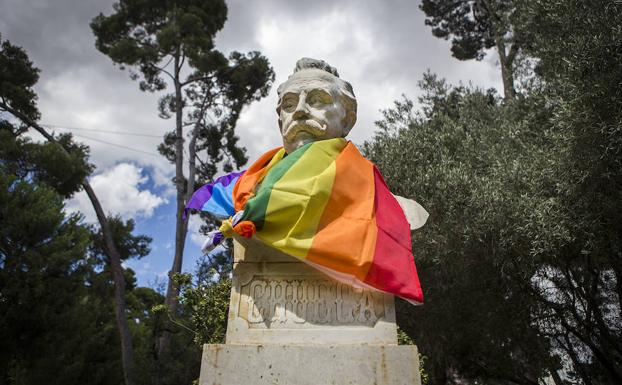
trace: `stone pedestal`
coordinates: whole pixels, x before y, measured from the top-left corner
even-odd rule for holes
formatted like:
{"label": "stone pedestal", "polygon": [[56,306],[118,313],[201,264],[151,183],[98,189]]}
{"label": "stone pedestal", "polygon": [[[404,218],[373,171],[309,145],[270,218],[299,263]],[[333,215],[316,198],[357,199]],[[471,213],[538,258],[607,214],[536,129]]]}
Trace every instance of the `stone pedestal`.
{"label": "stone pedestal", "polygon": [[415,346],[397,346],[394,300],[392,296],[373,291],[357,289],[331,279],[300,261],[253,240],[238,239],[234,243],[234,259],[233,282],[225,345],[205,345],[201,368],[200,385],[269,384],[303,385],[354,384],[365,385],[370,384],[420,384],[417,350]]}

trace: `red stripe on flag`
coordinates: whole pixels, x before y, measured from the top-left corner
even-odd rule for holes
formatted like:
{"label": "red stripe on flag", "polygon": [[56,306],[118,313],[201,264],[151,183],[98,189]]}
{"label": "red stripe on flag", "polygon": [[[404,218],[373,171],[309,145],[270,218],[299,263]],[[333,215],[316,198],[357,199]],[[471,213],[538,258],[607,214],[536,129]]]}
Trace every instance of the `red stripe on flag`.
{"label": "red stripe on flag", "polygon": [[373,262],[364,282],[381,290],[418,303],[423,303],[423,295],[411,250],[410,228],[403,212],[398,203],[389,190],[379,171],[374,166],[375,204],[376,222],[378,230]]}

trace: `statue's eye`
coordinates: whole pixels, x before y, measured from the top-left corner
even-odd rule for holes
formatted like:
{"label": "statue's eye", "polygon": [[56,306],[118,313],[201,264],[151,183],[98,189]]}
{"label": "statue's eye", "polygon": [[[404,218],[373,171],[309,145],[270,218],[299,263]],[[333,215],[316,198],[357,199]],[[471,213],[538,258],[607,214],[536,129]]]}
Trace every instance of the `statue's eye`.
{"label": "statue's eye", "polygon": [[297,98],[295,97],[287,97],[283,100],[281,108],[286,111],[288,112],[292,112],[295,108],[297,104]]}
{"label": "statue's eye", "polygon": [[322,100],[319,96],[315,95],[314,95],[309,98],[308,103],[312,106],[316,107],[320,106],[324,104]]}
{"label": "statue's eye", "polygon": [[327,104],[331,103],[331,98],[329,94],[323,91],[319,91],[317,92],[313,92],[308,96],[307,103],[311,106],[316,107],[320,107]]}

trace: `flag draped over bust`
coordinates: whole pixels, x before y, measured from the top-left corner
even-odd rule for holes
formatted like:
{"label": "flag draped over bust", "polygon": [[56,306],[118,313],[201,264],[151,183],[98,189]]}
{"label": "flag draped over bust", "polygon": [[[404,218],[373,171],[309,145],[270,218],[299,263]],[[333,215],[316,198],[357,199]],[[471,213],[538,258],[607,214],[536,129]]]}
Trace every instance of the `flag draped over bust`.
{"label": "flag draped over bust", "polygon": [[264,153],[246,172],[228,174],[196,191],[186,208],[209,212],[217,216],[226,218],[218,231],[209,233],[204,252],[218,245],[226,237],[236,233],[245,237],[254,237],[274,248],[299,259],[340,281],[359,287],[371,288],[396,295],[418,305],[424,300],[411,250],[410,229],[401,207],[389,190],[377,168],[361,154],[352,143],[341,138],[310,142],[287,155],[282,147]]}

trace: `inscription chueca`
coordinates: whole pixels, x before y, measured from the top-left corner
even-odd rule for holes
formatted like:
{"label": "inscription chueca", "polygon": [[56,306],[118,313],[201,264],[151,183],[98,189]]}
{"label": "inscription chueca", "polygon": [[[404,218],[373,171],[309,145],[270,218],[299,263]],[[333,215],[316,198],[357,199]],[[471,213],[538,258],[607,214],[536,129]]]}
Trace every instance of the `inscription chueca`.
{"label": "inscription chueca", "polygon": [[273,277],[268,278],[260,277],[255,277],[241,287],[241,296],[238,316],[246,320],[251,328],[290,328],[303,327],[307,328],[313,325],[327,325],[374,326],[378,320],[384,317],[385,313],[383,294],[378,292],[355,288],[339,282],[326,279],[310,279],[306,278],[294,279],[290,277],[280,279]]}

